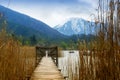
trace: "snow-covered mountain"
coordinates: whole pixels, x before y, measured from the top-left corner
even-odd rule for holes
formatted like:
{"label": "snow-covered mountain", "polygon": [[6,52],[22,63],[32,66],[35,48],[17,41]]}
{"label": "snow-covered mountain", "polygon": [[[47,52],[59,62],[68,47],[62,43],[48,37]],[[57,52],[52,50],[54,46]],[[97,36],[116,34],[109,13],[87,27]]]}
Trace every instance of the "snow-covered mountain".
{"label": "snow-covered mountain", "polygon": [[97,32],[95,31],[99,29],[96,29],[95,24],[96,23],[92,22],[79,18],[70,18],[70,19],[64,22],[64,24],[55,26],[54,29],[55,29],[61,33],[65,35],[72,36],[70,35],[79,34],[87,34],[85,35],[92,34],[93,35]]}

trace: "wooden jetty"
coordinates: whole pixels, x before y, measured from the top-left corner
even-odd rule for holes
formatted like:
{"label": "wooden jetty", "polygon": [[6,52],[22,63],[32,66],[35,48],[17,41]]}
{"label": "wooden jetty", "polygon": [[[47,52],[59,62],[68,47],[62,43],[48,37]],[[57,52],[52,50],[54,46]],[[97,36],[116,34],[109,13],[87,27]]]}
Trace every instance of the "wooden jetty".
{"label": "wooden jetty", "polygon": [[61,74],[57,67],[51,58],[52,57],[43,57],[41,61],[36,68],[32,75],[30,80],[65,80]]}

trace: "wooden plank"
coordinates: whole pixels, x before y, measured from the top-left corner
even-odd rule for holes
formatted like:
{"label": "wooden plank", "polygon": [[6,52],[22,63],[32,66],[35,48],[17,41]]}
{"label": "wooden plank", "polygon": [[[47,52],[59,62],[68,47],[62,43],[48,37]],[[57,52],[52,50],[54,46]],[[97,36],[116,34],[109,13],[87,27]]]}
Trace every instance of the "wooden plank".
{"label": "wooden plank", "polygon": [[[46,55],[46,51],[50,51],[48,52],[48,56],[51,56],[53,60],[56,64],[57,67],[58,65],[58,47],[57,46],[51,47],[46,47],[36,46],[36,56],[38,57],[42,57]],[[41,61],[39,59],[35,61],[37,61]],[[38,62],[37,63],[38,66]],[[37,58],[36,57],[36,59],[37,59]],[[54,60],[54,58],[55,58],[55,59]]]}
{"label": "wooden plank", "polygon": [[43,57],[41,61],[36,68],[33,74],[32,75],[30,80],[65,80],[59,71],[57,67],[52,60],[51,57]]}

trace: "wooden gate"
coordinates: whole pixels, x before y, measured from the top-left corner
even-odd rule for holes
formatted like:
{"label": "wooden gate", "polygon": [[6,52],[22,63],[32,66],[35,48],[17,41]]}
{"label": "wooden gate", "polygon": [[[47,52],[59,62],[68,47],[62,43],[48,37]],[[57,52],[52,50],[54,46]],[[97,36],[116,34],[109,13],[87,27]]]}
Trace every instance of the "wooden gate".
{"label": "wooden gate", "polygon": [[36,49],[36,65],[38,65],[38,64],[42,58],[42,57],[47,56],[51,57],[56,65],[57,67],[58,65],[58,47],[57,46],[55,47],[43,47],[37,46]]}

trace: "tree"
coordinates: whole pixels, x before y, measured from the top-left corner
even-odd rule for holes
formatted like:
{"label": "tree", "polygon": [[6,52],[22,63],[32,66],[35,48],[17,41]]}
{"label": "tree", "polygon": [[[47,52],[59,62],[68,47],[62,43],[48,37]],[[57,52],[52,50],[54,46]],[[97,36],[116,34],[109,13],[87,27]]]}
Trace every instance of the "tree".
{"label": "tree", "polygon": [[61,42],[61,46],[63,49],[67,49],[67,44],[65,42]]}
{"label": "tree", "polygon": [[35,35],[31,36],[30,39],[31,45],[33,45],[37,44],[37,40]]}

